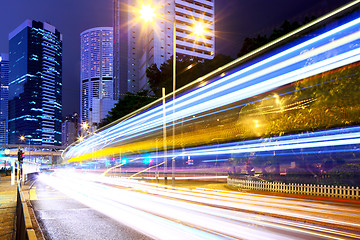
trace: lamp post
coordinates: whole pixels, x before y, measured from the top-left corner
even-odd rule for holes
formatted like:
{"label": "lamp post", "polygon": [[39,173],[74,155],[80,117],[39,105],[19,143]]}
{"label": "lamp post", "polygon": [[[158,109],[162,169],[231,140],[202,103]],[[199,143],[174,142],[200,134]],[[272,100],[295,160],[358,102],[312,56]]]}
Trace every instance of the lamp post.
{"label": "lamp post", "polygon": [[163,117],[163,143],[164,161],[164,182],[166,186],[167,184],[167,141],[166,124],[166,118],[165,101],[165,88],[162,88],[162,99]]}
{"label": "lamp post", "polygon": [[[174,186],[175,182],[175,101],[176,79],[176,26],[175,7],[175,3],[174,6],[174,16],[173,20],[170,20],[166,18],[156,15],[155,10],[150,4],[146,5],[142,5],[142,8],[139,10],[140,16],[145,22],[152,22],[154,18],[158,18],[171,23],[173,24],[173,75],[172,102],[173,114],[172,137],[173,147],[172,168],[172,186]],[[196,22],[193,27],[193,31],[194,35],[198,36],[202,36],[205,32],[205,28],[200,22]],[[164,166],[168,166],[166,162]]]}

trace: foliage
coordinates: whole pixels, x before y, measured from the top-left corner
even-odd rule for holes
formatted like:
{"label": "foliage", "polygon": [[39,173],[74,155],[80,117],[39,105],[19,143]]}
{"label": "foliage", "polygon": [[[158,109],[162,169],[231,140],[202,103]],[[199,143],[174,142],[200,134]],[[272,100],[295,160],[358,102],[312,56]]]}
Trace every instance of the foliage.
{"label": "foliage", "polygon": [[[159,70],[155,63],[149,67],[146,72],[147,78],[148,78],[151,91],[144,90],[136,94],[128,93],[122,98],[118,102],[105,119],[104,118],[98,127],[104,126],[152,102],[161,97],[161,89],[164,87],[167,93],[172,92],[172,86],[173,82],[172,77],[172,58],[161,65]],[[177,89],[218,68],[233,60],[230,56],[220,55],[215,56],[213,60],[204,60],[204,62],[199,62],[199,59],[186,57],[182,59],[177,60],[177,72],[176,87]]]}
{"label": "foliage", "polygon": [[[97,126],[100,127],[104,126],[152,102],[161,97],[161,89],[164,87],[167,93],[172,92],[172,86],[173,82],[172,77],[172,58],[161,65],[159,70],[155,63],[149,67],[146,72],[147,78],[148,78],[151,91],[144,90],[136,94],[128,93],[122,98],[119,101],[109,113],[107,117]],[[199,59],[186,57],[182,59],[177,60],[177,72],[176,87],[177,89],[218,68],[233,60],[230,56],[220,55],[215,56],[213,60],[204,60],[204,62],[199,62]]]}
{"label": "foliage", "polygon": [[[280,28],[275,28],[269,36],[265,35],[260,35],[260,34],[255,37],[251,38],[248,37],[244,39],[242,46],[239,53],[238,52],[238,57],[242,56],[256,49],[261,47],[266,44],[294,30],[295,30],[301,26],[302,25],[297,22],[290,22],[286,20],[281,24]],[[305,17],[303,24],[305,24],[315,19],[315,17]]]}
{"label": "foliage", "polygon": [[[215,56],[213,60],[204,60],[203,62],[199,62],[199,59],[186,57],[176,61],[176,89],[180,88],[190,83],[200,77],[228,63],[233,60],[231,57],[224,55],[220,54]],[[166,93],[172,92],[173,86],[173,75],[173,70],[172,66],[173,62],[172,58],[162,64],[159,69],[156,64],[151,65],[146,71],[146,75],[148,79],[151,91],[159,98],[161,97],[161,89],[165,87]]]}
{"label": "foliage", "polygon": [[344,164],[342,159],[341,161],[335,161],[341,164],[332,168],[329,172],[325,173],[320,173],[314,174],[303,168],[291,168],[287,169],[286,175],[281,176],[276,174],[262,174],[260,178],[264,180],[281,182],[286,183],[311,184],[331,185],[344,186],[360,186],[360,164]]}
{"label": "foliage", "polygon": [[0,171],[0,176],[7,176],[11,174],[11,170],[6,170],[3,168],[1,168]]}
{"label": "foliage", "polygon": [[111,110],[108,114],[106,118],[102,120],[98,127],[100,127],[104,126],[125,116],[130,113],[135,111],[148,104],[156,100],[156,98],[150,95],[149,91],[145,90],[141,91],[136,94],[131,93],[127,93],[124,97],[119,99],[118,103]]}
{"label": "foliage", "polygon": [[[272,137],[298,133],[305,133],[320,130],[359,125],[360,99],[359,71],[360,67],[359,62],[307,78],[285,86],[276,90],[244,100],[236,104],[241,107],[231,109],[226,112],[221,112],[226,118],[219,116],[214,117],[203,123],[199,127],[208,126],[202,133],[210,139],[214,137],[236,141],[261,138],[265,141],[270,141]],[[297,172],[292,178],[306,179],[305,173],[311,176],[319,176],[320,171],[325,174],[320,180],[325,182],[334,181],[329,176],[329,171],[333,168],[344,164],[345,160],[332,157],[328,159],[321,159],[325,157],[319,151],[319,156],[306,154],[301,148],[300,153],[296,154],[293,159],[297,167],[296,171],[303,172],[299,176]],[[258,157],[256,152],[251,160],[252,164],[264,174],[271,173],[279,175],[279,160],[277,156]],[[244,168],[248,156],[232,155],[233,170],[237,167]],[[314,157],[318,163],[314,166]],[[314,181],[314,177],[310,177],[309,181]]]}
{"label": "foliage", "polygon": [[246,174],[251,174],[249,173],[251,172],[247,171],[249,167],[248,165],[249,161],[249,157],[243,156],[236,156],[236,154],[233,154],[232,159],[231,157],[230,162],[232,166],[231,173],[234,174],[241,174],[242,170],[242,168],[244,168],[246,172]]}
{"label": "foliage", "polygon": [[360,184],[360,165],[358,164],[342,164],[330,170],[329,173],[330,177],[335,180],[338,184],[351,185],[359,186]]}

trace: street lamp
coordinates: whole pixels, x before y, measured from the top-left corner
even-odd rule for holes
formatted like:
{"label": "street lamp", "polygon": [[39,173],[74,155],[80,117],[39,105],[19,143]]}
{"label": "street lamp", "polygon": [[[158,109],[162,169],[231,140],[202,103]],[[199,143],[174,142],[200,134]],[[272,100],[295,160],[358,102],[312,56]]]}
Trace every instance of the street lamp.
{"label": "street lamp", "polygon": [[90,125],[86,122],[84,122],[81,124],[81,128],[82,130],[81,135],[87,135],[89,133],[89,129]]}
{"label": "street lamp", "polygon": [[156,15],[155,13],[155,9],[151,7],[151,5],[149,4],[147,5],[142,5],[142,9],[139,10],[140,16],[140,18],[144,19],[145,22],[152,22]]}
{"label": "street lamp", "polygon": [[[158,18],[171,23],[173,24],[173,88],[172,94],[173,116],[172,139],[173,145],[173,156],[175,155],[175,101],[176,79],[176,29],[175,8],[175,4],[174,7],[174,16],[173,20],[170,20],[166,18],[156,15],[155,10],[150,4],[147,5],[142,5],[142,7],[139,11],[140,15],[140,18],[144,20],[146,22],[152,22],[154,18]],[[200,23],[201,22],[196,22],[193,27],[193,34],[196,36],[203,36],[205,32],[205,29],[204,24]],[[174,187],[175,179],[175,157],[172,158],[172,184]],[[168,163],[164,163],[164,167],[166,167]]]}
{"label": "street lamp", "polygon": [[82,123],[82,126],[81,127],[85,130],[87,130],[89,128],[89,124],[86,122]]}
{"label": "street lamp", "polygon": [[205,28],[204,24],[200,23],[196,23],[193,28],[193,33],[194,35],[199,37],[203,37],[206,31]]}

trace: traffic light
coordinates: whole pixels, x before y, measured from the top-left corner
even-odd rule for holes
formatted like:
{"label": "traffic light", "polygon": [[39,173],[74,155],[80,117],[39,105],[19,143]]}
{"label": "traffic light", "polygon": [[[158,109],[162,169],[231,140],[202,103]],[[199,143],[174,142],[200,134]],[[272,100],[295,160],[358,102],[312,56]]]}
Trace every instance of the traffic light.
{"label": "traffic light", "polygon": [[24,152],[22,150],[18,150],[18,160],[21,165],[23,162],[24,156]]}

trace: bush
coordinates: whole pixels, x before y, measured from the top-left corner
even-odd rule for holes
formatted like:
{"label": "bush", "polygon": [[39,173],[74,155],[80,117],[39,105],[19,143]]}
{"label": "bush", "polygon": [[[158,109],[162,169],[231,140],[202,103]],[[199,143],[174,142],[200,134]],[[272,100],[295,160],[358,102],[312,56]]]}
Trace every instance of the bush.
{"label": "bush", "polygon": [[335,180],[337,184],[346,185],[360,185],[360,165],[358,164],[342,164],[344,165],[337,166],[330,170],[329,172],[330,178],[334,179]]}
{"label": "bush", "polygon": [[6,170],[3,168],[1,169],[0,170],[0,175],[3,176],[7,176],[11,174],[11,171],[10,170]]}
{"label": "bush", "polygon": [[287,169],[286,175],[280,175],[282,176],[271,174],[265,174],[260,177],[264,180],[276,182],[279,181],[285,183],[311,184],[333,185],[342,186],[360,186],[360,164],[343,164],[338,166],[333,167],[329,172],[325,173],[318,173],[314,174],[305,169],[301,168],[291,168]]}

